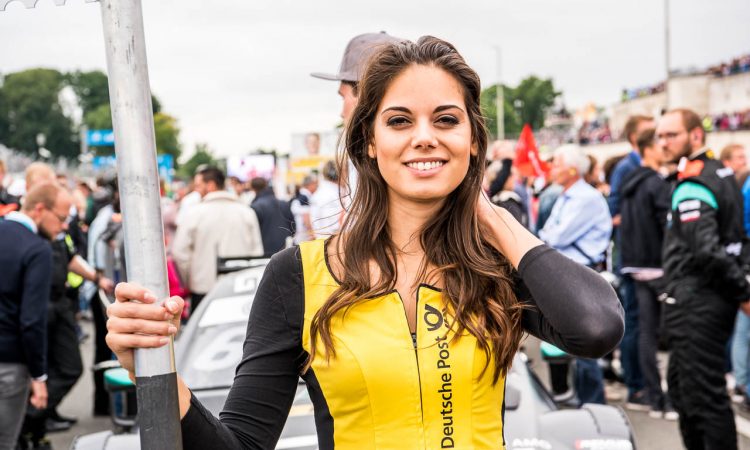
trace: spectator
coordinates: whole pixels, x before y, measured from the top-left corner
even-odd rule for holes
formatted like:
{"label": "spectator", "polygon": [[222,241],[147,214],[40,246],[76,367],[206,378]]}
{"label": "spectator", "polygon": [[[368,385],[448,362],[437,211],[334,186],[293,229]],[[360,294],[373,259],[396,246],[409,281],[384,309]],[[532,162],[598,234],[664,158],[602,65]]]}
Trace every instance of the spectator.
{"label": "spectator", "polygon": [[742,223],[742,206],[738,201],[741,194],[734,178],[705,145],[705,134],[698,115],[688,109],[676,109],[661,117],[657,130],[658,143],[664,147],[667,157],[674,162],[680,162],[676,186],[671,197],[672,219],[666,230],[662,256],[667,291],[674,300],[666,303],[664,312],[671,350],[668,372],[669,395],[679,416],[682,439],[686,448],[718,448],[730,450],[738,448],[733,410],[727,394],[725,375],[726,349],[739,305],[749,313],[750,285],[746,279],[747,263],[742,248],[746,238]]}
{"label": "spectator", "polygon": [[529,226],[527,213],[520,196],[514,189],[517,183],[518,176],[515,170],[511,170],[510,174],[506,179],[505,183],[501,190],[490,199],[495,204],[504,208],[510,212],[517,221],[527,228]]}
{"label": "spectator", "polygon": [[322,172],[323,179],[319,182],[318,188],[311,198],[310,213],[313,229],[315,234],[318,238],[331,235],[338,231],[343,210],[342,202],[340,196],[339,176],[334,161],[328,161],[324,166]]}
{"label": "spectator", "polygon": [[[345,128],[346,127],[358,102],[359,86],[360,78],[363,74],[369,59],[378,49],[386,44],[402,41],[402,39],[392,36],[384,32],[378,33],[367,33],[356,36],[349,41],[342,58],[338,74],[316,73],[310,75],[321,79],[339,82],[338,93],[342,100],[342,109],[340,114]],[[337,183],[346,189],[341,199],[348,198],[350,203],[357,185],[356,172],[353,164],[349,163],[343,173],[337,175]],[[337,224],[335,229],[326,229],[326,232],[335,232],[338,228]],[[320,226],[312,224],[316,227]]]}
{"label": "spectator", "polygon": [[196,192],[200,193],[202,200],[199,204],[192,206],[179,223],[172,248],[173,257],[183,280],[188,286],[192,294],[191,307],[195,310],[200,302],[216,281],[217,275],[217,257],[243,257],[263,255],[263,247],[256,213],[246,205],[242,204],[234,193],[225,191],[225,177],[221,170],[214,167],[207,167],[197,173],[194,179]]}
{"label": "spectator", "polygon": [[720,151],[720,160],[724,166],[731,168],[734,173],[737,174],[744,172],[747,168],[746,152],[744,146],[740,144],[733,143],[726,146]]}
{"label": "spectator", "polygon": [[267,180],[261,177],[251,179],[251,188],[255,193],[255,197],[251,204],[251,208],[255,211],[259,223],[265,257],[270,257],[287,246],[287,241],[294,233],[294,219],[288,202],[277,199],[274,194],[273,190],[268,184]]}
{"label": "spectator", "polygon": [[[603,196],[583,180],[583,174],[587,173],[590,162],[580,147],[571,144],[558,148],[555,152],[553,163],[553,180],[562,187],[563,191],[556,201],[543,229],[539,230],[539,237],[564,255],[575,261],[594,269],[599,269],[603,266],[612,228],[612,222]],[[576,388],[581,403],[605,403],[602,372],[596,360],[584,358],[576,358]]]}
{"label": "spectator", "polygon": [[[78,293],[73,283],[69,283],[69,272],[78,277],[77,284],[87,279],[106,291],[111,292],[114,286],[111,280],[98,274],[78,253],[72,238],[68,232],[72,221],[71,212],[72,196],[65,189],[67,211],[57,211],[56,216],[63,224],[59,233],[52,238],[52,258],[51,275],[47,282],[50,286],[47,310],[47,337],[48,399],[46,408],[29,407],[27,413],[21,438],[37,448],[46,445],[46,432],[66,430],[76,423],[77,419],[60,416],[56,409],[63,399],[70,391],[82,373],[82,366],[77,325],[75,316],[78,306]],[[60,187],[54,174],[50,167],[41,163],[35,163],[26,168],[27,190],[32,191],[38,186],[50,183]],[[72,286],[74,290],[72,298],[69,291]]]}
{"label": "spectator", "polygon": [[304,241],[311,240],[315,238],[310,216],[310,205],[311,197],[317,189],[318,183],[317,178],[311,175],[307,175],[303,180],[301,186],[295,196],[290,203],[290,207],[295,219],[295,243],[297,244]]}
{"label": "spectator", "polygon": [[639,410],[648,411],[650,407],[641,369],[638,347],[639,336],[638,323],[638,303],[636,297],[632,278],[627,275],[620,275],[621,262],[620,258],[621,252],[620,235],[617,229],[620,223],[620,207],[619,203],[622,181],[627,175],[641,166],[641,160],[636,141],[638,136],[645,131],[655,127],[653,117],[636,115],[629,118],[625,126],[623,134],[632,147],[630,153],[615,166],[611,178],[608,204],[614,227],[613,237],[616,250],[614,264],[615,273],[620,277],[619,293],[625,313],[625,334],[620,345],[623,374],[625,383],[628,389],[626,408],[633,410]]}
{"label": "spectator", "polygon": [[[748,371],[750,368],[750,317],[741,310],[737,312],[733,335],[731,341],[731,363],[736,382],[733,391],[733,400],[739,402],[742,409],[746,411],[750,411],[750,396],[748,395],[750,384],[750,375]],[[738,183],[741,187],[743,200],[743,221],[746,234],[750,236],[750,177],[750,173],[746,168],[742,173],[736,174]]]}
{"label": "spectator", "polygon": [[[7,173],[6,165],[4,161],[0,159],[0,217],[6,213],[16,209],[19,202],[18,198],[14,196],[9,194],[6,189],[4,184],[4,180]],[[5,205],[8,205],[7,209],[2,207]],[[16,206],[12,206],[15,204]]]}
{"label": "spectator", "polygon": [[651,417],[677,420],[677,415],[661,387],[661,380],[656,359],[658,336],[661,314],[661,303],[657,300],[662,291],[661,251],[665,226],[670,208],[669,193],[669,185],[658,172],[664,161],[663,150],[655,143],[655,130],[651,129],[645,131],[638,136],[637,141],[642,166],[637,168],[625,177],[621,190],[621,231],[622,273],[630,276],[633,280],[638,307],[639,336],[638,345],[640,365],[648,395]]}
{"label": "spectator", "polygon": [[4,276],[0,277],[0,448],[7,449],[15,448],[29,397],[29,378],[31,378],[31,406],[42,411],[47,407],[47,305],[49,297],[52,256],[50,246],[42,237],[52,239],[66,228],[65,218],[69,210],[71,200],[66,191],[53,184],[42,184],[28,192],[21,212],[10,212],[4,221],[0,221],[0,264],[3,268]]}

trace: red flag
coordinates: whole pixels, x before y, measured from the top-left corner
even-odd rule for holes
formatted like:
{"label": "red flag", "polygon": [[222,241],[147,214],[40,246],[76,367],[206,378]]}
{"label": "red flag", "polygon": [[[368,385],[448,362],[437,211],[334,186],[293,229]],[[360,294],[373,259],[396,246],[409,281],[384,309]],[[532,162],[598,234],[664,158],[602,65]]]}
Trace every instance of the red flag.
{"label": "red flag", "polygon": [[549,172],[549,167],[547,163],[541,160],[530,125],[525,123],[516,146],[516,155],[514,163],[521,175],[528,177],[544,177],[547,172]]}

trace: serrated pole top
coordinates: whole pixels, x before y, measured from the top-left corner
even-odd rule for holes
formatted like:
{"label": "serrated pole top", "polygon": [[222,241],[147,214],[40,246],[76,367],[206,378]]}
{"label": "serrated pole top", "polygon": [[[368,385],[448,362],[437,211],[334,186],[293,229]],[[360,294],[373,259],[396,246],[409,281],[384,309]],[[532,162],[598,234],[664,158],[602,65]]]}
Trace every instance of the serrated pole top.
{"label": "serrated pole top", "polygon": [[[7,5],[14,1],[20,1],[28,9],[34,8],[39,1],[40,0],[0,0],[0,11],[5,11]],[[66,2],[66,0],[52,0],[56,6],[63,6]],[[88,3],[91,2],[95,2],[99,0],[84,0]]]}

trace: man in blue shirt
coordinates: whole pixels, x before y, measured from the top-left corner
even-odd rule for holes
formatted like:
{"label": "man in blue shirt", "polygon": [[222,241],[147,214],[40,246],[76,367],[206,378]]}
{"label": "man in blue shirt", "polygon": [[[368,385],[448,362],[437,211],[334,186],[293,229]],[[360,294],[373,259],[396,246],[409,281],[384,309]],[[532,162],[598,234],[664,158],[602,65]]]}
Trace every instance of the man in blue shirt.
{"label": "man in blue shirt", "polygon": [[[649,405],[642,372],[640,367],[638,350],[639,332],[638,322],[639,316],[634,283],[630,276],[622,275],[619,292],[625,313],[625,334],[620,345],[621,353],[621,360],[625,382],[628,388],[628,395],[626,408],[637,410],[649,410]],[[621,256],[618,228],[620,224],[620,208],[621,188],[624,180],[635,170],[641,166],[641,160],[636,141],[639,135],[649,129],[655,128],[655,122],[651,116],[635,115],[629,118],[624,128],[623,135],[631,145],[631,151],[614,168],[610,183],[611,191],[607,200],[612,218],[614,229],[613,233],[616,249],[614,263],[614,271],[619,277],[621,265]]]}
{"label": "man in blue shirt", "polygon": [[612,229],[611,217],[605,200],[601,193],[584,181],[582,176],[588,169],[590,162],[582,150],[574,145],[566,145],[556,150],[553,165],[553,179],[563,190],[554,205],[544,228],[539,231],[540,238],[566,256],[581,264],[594,268],[604,261]]}
{"label": "man in blue shirt", "polygon": [[36,408],[41,409],[47,407],[47,306],[49,299],[52,257],[50,244],[44,239],[52,239],[67,228],[67,218],[71,203],[70,195],[63,189],[53,184],[43,184],[34,188],[27,194],[22,211],[9,213],[0,224],[0,265],[3,269],[3,275],[0,279],[0,448],[11,448],[15,447],[29,397],[29,385],[31,389],[30,403]]}
{"label": "man in blue shirt", "polygon": [[[549,217],[544,226],[539,232],[538,237],[570,259],[597,270],[603,266],[612,231],[612,222],[605,199],[598,191],[583,180],[583,176],[589,169],[590,161],[581,148],[575,145],[566,145],[555,150],[552,172],[552,180],[562,187],[563,191],[555,202]],[[602,372],[596,360],[583,358],[576,358],[576,388],[580,403],[605,403]]]}

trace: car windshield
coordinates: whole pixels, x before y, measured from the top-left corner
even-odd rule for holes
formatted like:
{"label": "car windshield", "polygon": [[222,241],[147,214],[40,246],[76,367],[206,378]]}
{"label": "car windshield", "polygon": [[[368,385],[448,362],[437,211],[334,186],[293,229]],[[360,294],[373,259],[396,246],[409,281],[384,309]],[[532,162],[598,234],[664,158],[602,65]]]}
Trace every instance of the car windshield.
{"label": "car windshield", "polygon": [[249,314],[254,296],[254,289],[250,292],[232,296],[212,298],[200,316],[192,319],[198,321],[193,334],[185,337],[189,340],[179,343],[185,346],[183,357],[180,361],[179,370],[189,386],[194,390],[227,388],[232,385],[236,368],[241,359]]}

